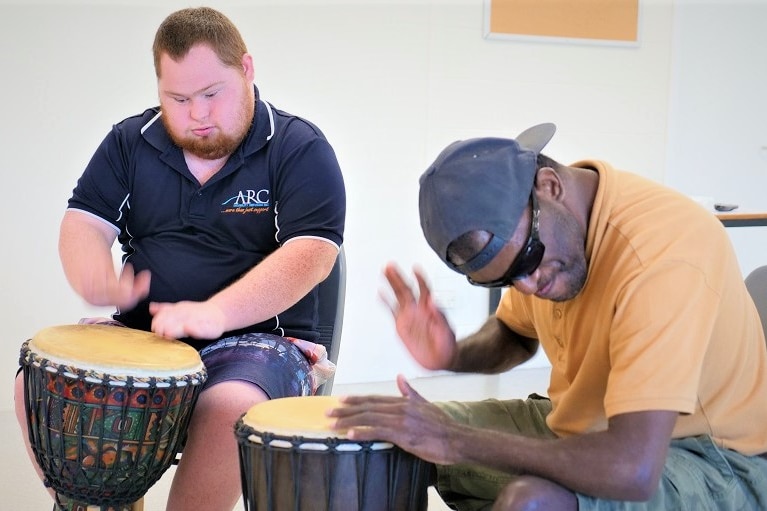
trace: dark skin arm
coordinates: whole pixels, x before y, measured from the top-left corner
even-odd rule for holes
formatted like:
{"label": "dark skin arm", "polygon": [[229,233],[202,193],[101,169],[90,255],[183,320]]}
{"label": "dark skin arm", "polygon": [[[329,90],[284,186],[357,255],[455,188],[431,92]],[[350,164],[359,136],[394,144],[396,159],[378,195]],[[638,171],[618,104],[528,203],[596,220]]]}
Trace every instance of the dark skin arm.
{"label": "dark skin arm", "polygon": [[519,335],[511,330],[493,314],[486,321],[479,330],[458,342],[456,355],[452,364],[448,369],[457,372],[468,372],[490,374],[495,374],[507,371],[528,360],[536,353],[538,346],[538,340]]}
{"label": "dark skin arm", "polygon": [[[559,439],[537,439],[467,426],[454,421],[438,407],[424,399],[400,375],[398,385],[402,396],[358,396],[342,398],[344,406],[330,411],[329,415],[338,419],[334,426],[356,440],[382,440],[392,442],[421,458],[437,464],[472,463],[514,473],[530,474],[555,483],[569,491],[618,500],[648,500],[656,491],[678,413],[667,411],[647,411],[623,414],[609,418],[607,430]],[[495,373],[508,370],[532,357],[537,349],[538,341],[517,334],[492,315],[477,332],[458,342],[446,319],[433,302],[431,293],[423,275],[416,270],[417,292],[412,289],[393,265],[388,265],[383,272],[394,292],[395,302],[389,305],[395,320],[397,333],[415,360],[427,369],[446,369],[459,372]]]}
{"label": "dark skin arm", "polygon": [[381,440],[391,442],[425,460],[439,464],[473,463],[509,472],[534,475],[556,483],[571,491],[616,500],[647,500],[655,493],[663,468],[674,425],[678,414],[670,411],[647,411],[622,414],[609,418],[607,430],[557,439],[537,439],[472,427],[457,423],[435,405],[424,399],[400,375],[398,385],[402,396],[356,396],[342,398],[344,406],[327,412],[337,419],[334,428],[347,431],[349,438],[356,440]]}
{"label": "dark skin arm", "polygon": [[451,370],[457,372],[497,373],[505,371],[530,359],[538,348],[537,340],[521,336],[513,332],[494,316],[489,317],[485,324],[475,333],[464,339],[459,343],[445,317],[433,301],[431,292],[422,273],[416,270],[414,274],[417,284],[416,293],[393,264],[389,264],[383,271],[394,295],[394,303],[389,303],[395,322],[396,331],[413,358],[424,368],[432,370]]}

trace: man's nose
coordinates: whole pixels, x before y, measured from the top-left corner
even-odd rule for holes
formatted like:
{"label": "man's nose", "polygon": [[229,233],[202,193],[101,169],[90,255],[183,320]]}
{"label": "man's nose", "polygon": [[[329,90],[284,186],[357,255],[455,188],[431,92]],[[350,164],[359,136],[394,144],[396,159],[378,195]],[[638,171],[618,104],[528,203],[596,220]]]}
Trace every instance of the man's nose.
{"label": "man's nose", "polygon": [[197,101],[192,101],[190,111],[190,115],[193,119],[198,121],[203,120],[207,118],[210,110],[209,105],[204,101],[195,100]]}
{"label": "man's nose", "polygon": [[538,285],[540,274],[539,269],[536,268],[532,273],[522,278],[518,279],[514,281],[513,286],[520,292],[527,295],[531,295],[535,294],[538,290]]}

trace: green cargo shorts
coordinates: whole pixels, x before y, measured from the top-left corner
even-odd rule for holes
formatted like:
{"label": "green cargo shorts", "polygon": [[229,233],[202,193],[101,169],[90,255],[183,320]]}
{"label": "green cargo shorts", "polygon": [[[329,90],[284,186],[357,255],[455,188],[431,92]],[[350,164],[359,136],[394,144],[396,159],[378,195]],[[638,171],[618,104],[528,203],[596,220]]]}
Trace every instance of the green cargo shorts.
{"label": "green cargo shorts", "polygon": [[[600,499],[578,494],[579,511],[724,511],[767,510],[767,458],[742,455],[734,451],[718,447],[708,436],[672,440],[659,488],[654,497],[647,502],[628,502]],[[440,407],[457,421],[474,426],[505,431],[511,433],[541,438],[557,438],[546,425],[545,418],[552,409],[549,399],[533,394],[528,399],[502,401],[493,399],[476,402],[451,402],[439,403]],[[490,510],[501,489],[513,479],[513,474],[471,465],[438,466],[437,488],[442,499],[453,509],[460,511]]]}

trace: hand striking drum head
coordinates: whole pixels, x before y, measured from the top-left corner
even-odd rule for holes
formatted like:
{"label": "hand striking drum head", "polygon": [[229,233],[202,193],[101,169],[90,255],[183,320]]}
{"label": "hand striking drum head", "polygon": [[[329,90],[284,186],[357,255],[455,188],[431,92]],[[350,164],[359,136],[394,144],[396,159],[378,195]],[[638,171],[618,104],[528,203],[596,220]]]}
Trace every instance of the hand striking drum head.
{"label": "hand striking drum head", "polygon": [[90,505],[109,506],[120,510],[140,499],[170,466],[181,446],[194,404],[207,375],[196,350],[182,342],[119,326],[89,325],[64,325],[44,329],[22,345],[20,360],[24,372],[25,396],[29,438],[36,459],[47,481],[56,492],[59,508],[69,511]]}

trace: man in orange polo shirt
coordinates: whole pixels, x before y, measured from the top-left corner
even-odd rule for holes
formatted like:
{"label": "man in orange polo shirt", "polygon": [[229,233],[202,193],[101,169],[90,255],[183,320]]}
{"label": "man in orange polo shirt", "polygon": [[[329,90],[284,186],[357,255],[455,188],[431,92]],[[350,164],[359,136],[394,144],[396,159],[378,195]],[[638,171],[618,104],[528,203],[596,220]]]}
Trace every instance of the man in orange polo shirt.
{"label": "man in orange polo shirt", "polygon": [[413,291],[393,265],[384,270],[397,301],[391,305],[398,333],[416,361],[427,369],[485,373],[503,372],[531,358],[542,347],[552,366],[548,397],[532,396],[526,400],[431,404],[418,395],[401,376],[397,381],[403,397],[345,397],[345,406],[332,411],[338,428],[350,428],[351,439],[386,439],[435,464],[435,483],[444,500],[458,510],[570,510],[767,509],[767,349],[757,310],[743,282],[734,250],[722,225],[711,213],[676,191],[594,159],[565,166],[539,153],[555,133],[553,124],[533,126],[516,139],[478,138],[449,145],[420,178],[420,215],[424,236],[443,262],[477,286],[508,287],[496,311],[477,332],[459,341],[433,301],[424,276],[416,271],[418,289]]}

